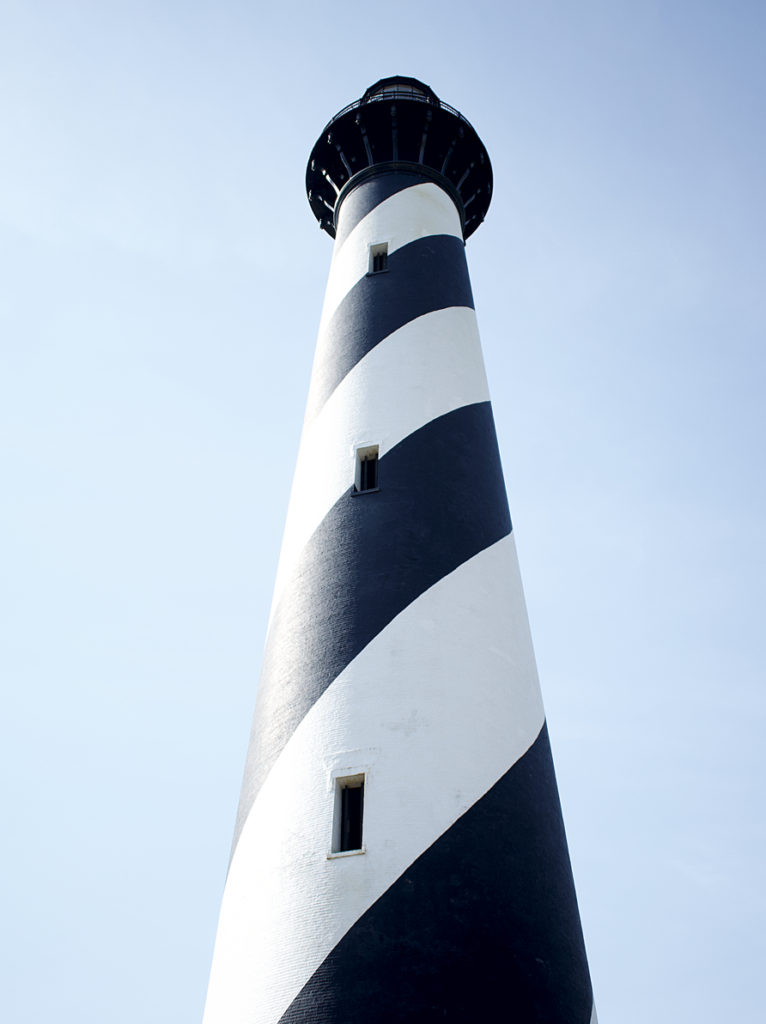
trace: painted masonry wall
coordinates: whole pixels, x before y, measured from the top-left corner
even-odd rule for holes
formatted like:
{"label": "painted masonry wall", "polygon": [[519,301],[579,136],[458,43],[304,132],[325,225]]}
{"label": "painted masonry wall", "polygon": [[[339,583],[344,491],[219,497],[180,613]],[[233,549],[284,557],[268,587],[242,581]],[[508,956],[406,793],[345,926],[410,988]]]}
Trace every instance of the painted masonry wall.
{"label": "painted masonry wall", "polygon": [[[417,176],[388,173],[356,187],[341,206],[305,421],[285,530],[235,837],[211,974],[204,1024],[469,1020],[488,1012],[496,1019],[588,1024],[595,1016],[493,424],[457,209],[442,188]],[[330,858],[335,776],[365,773],[364,852]],[[352,495],[357,447],[379,445],[379,493]],[[370,245],[388,242],[389,270],[369,276]]]}

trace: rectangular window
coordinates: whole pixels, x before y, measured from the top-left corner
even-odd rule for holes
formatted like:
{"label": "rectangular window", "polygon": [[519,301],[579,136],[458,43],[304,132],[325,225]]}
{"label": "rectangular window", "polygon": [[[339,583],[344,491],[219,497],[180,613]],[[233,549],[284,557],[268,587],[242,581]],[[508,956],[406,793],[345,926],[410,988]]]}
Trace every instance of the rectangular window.
{"label": "rectangular window", "polygon": [[336,778],[335,809],[335,819],[333,825],[333,838],[332,853],[359,852],[363,850],[362,834],[364,801],[364,774]]}
{"label": "rectangular window", "polygon": [[378,479],[379,446],[375,445],[362,447],[357,449],[355,481],[354,489],[356,493],[375,491],[379,490]]}
{"label": "rectangular window", "polygon": [[388,243],[380,243],[370,246],[369,274],[375,274],[388,270]]}

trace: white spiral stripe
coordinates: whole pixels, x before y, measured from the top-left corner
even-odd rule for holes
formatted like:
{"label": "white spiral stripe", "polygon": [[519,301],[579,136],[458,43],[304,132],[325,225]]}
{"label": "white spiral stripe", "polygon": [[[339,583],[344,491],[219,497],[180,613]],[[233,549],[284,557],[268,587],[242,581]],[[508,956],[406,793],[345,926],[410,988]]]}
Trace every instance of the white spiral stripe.
{"label": "white spiral stripe", "polygon": [[438,417],[462,407],[489,399],[475,312],[468,307],[453,307],[424,315],[406,324],[370,351],[345,377],[316,416],[305,423],[295,472],[271,610],[272,619],[283,590],[309,538],[338,499],[354,482],[356,447],[378,443],[381,457],[414,431]]}
{"label": "white spiral stripe", "polygon": [[[330,686],[298,726],[257,795],[234,854],[224,894],[204,1024],[275,1024],[335,945],[379,896],[528,750],[542,728],[544,716],[512,534],[507,536],[434,585],[384,629]],[[332,772],[365,770],[365,854],[328,860],[332,814]],[[354,750],[347,749],[348,737],[354,737]]]}

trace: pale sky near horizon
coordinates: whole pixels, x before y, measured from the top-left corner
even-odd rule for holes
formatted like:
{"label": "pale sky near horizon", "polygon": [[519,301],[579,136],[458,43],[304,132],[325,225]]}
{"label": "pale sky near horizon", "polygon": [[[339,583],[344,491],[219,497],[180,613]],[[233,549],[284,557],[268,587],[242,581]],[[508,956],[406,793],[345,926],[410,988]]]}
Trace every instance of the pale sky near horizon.
{"label": "pale sky near horizon", "polygon": [[467,243],[471,275],[601,1024],[761,1024],[766,923],[764,798],[764,438],[766,7],[754,2],[403,3],[336,9],[309,4],[6,0],[0,7],[0,449],[2,776],[4,788],[2,1018],[14,1024],[183,1024],[201,1019],[276,564],[331,249],[309,211],[303,181],[308,153],[325,122],[381,76],[417,76],[471,120],[492,156],[496,189],[486,222]]}

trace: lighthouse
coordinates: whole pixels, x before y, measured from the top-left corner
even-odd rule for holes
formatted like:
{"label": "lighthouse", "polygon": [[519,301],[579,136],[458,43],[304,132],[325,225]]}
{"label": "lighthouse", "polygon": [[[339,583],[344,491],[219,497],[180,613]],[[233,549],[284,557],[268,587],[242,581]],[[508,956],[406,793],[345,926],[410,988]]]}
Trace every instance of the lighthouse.
{"label": "lighthouse", "polygon": [[595,1024],[596,1014],[522,588],[466,262],[465,242],[484,220],[492,194],[492,170],[486,149],[468,120],[416,79],[398,76],[381,80],[329,121],[311,152],[306,178],[310,208],[334,245],[300,448],[297,459],[211,973],[204,1024],[475,1024]]}

